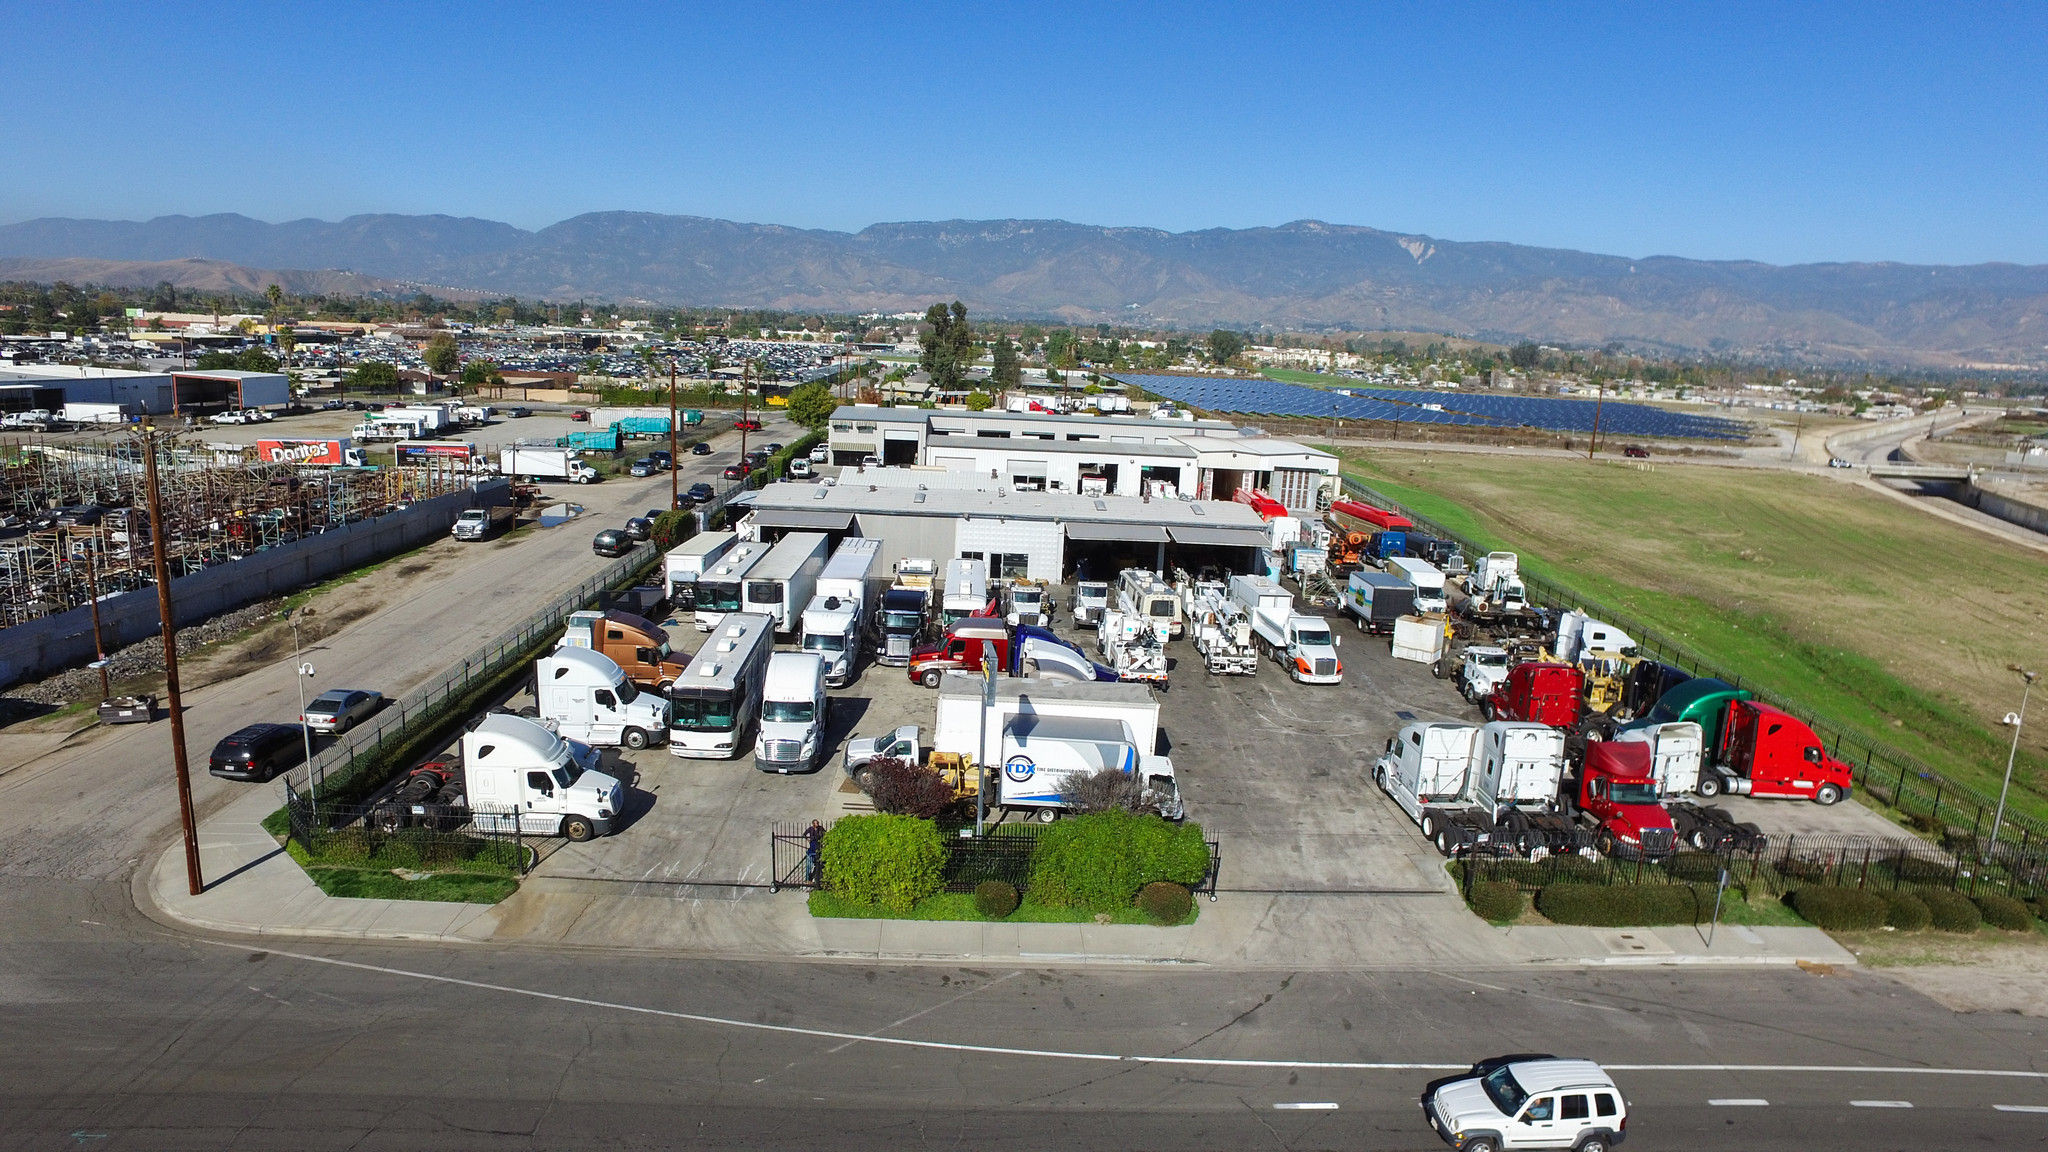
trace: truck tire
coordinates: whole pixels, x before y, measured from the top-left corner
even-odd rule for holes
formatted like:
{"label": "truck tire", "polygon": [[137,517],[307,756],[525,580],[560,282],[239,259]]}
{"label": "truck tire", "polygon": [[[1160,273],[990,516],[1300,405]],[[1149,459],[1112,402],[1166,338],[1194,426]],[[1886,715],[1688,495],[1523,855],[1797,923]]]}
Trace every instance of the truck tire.
{"label": "truck tire", "polygon": [[1450,828],[1441,828],[1437,833],[1434,844],[1441,855],[1449,859],[1457,845]]}
{"label": "truck tire", "polygon": [[1464,1152],[1500,1152],[1497,1142],[1487,1137],[1476,1137],[1464,1143]]}
{"label": "truck tire", "polygon": [[1435,813],[1425,810],[1420,816],[1418,822],[1420,830],[1425,839],[1434,842],[1439,825]]}
{"label": "truck tire", "polygon": [[633,750],[640,750],[646,748],[649,742],[649,737],[646,732],[636,727],[628,727],[621,733],[621,740],[624,746]]}
{"label": "truck tire", "polygon": [[1604,856],[1613,857],[1618,846],[1616,838],[1611,831],[1603,829],[1599,834],[1596,846],[1599,852]]}
{"label": "truck tire", "polygon": [[869,792],[873,779],[873,774],[870,768],[865,764],[853,770],[852,779],[857,788],[864,794]]}
{"label": "truck tire", "polygon": [[1707,798],[1717,797],[1723,793],[1723,784],[1718,775],[1710,769],[1704,769],[1701,773],[1695,787],[1696,792],[1701,796]]}
{"label": "truck tire", "polygon": [[1821,786],[1815,794],[1814,800],[1817,804],[1828,806],[1837,803],[1842,797],[1841,789],[1830,783]]}
{"label": "truck tire", "polygon": [[1495,709],[1492,701],[1490,695],[1479,700],[1479,708],[1484,718],[1488,721],[1492,721],[1495,717]]}
{"label": "truck tire", "polygon": [[937,669],[930,669],[921,674],[920,681],[925,688],[932,689],[938,688],[942,679],[942,671]]}
{"label": "truck tire", "polygon": [[1036,814],[1035,818],[1041,823],[1049,824],[1055,821],[1058,816],[1058,810],[1051,808],[1042,808]]}
{"label": "truck tire", "polygon": [[581,815],[570,815],[562,822],[562,834],[572,842],[587,842],[595,837],[595,825],[589,818]]}
{"label": "truck tire", "polygon": [[1603,1132],[1595,1132],[1584,1137],[1575,1145],[1574,1152],[1610,1152],[1611,1145],[1609,1136]]}
{"label": "truck tire", "polygon": [[1432,664],[1432,673],[1435,678],[1441,680],[1446,678],[1444,660],[1440,659]]}

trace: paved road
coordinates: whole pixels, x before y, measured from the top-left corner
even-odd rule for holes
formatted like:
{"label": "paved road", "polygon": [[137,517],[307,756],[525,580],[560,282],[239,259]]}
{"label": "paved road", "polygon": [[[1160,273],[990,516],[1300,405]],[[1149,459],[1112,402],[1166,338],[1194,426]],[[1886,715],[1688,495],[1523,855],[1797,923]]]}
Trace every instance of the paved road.
{"label": "paved road", "polygon": [[[661,476],[567,489],[564,498],[586,504],[589,514],[569,524],[483,544],[438,541],[405,561],[419,570],[397,582],[390,598],[307,652],[322,687],[373,687],[395,697],[446,668],[448,664],[611,562],[593,554],[589,541],[597,528],[667,503],[668,478]],[[128,875],[176,826],[176,807],[167,723],[91,730],[0,774],[0,874],[104,880]],[[202,816],[256,785],[217,780],[205,774],[206,755],[219,738],[251,722],[288,720],[298,713],[298,697],[288,651],[242,676],[186,693],[188,753],[193,765],[195,803]],[[728,433],[710,457],[686,457],[685,484],[714,476],[737,456],[737,433]],[[352,608],[350,585],[329,598],[339,608]]]}
{"label": "paved road", "polygon": [[[1247,973],[736,963],[481,945],[458,948],[209,942],[168,932],[132,913],[119,885],[0,877],[0,1117],[0,1149],[814,1147],[1434,1148],[1413,1101],[1432,1068],[1288,1067],[1283,1062],[1453,1064],[1507,1051],[1557,1050],[1650,1069],[1616,1071],[1633,1107],[1630,1149],[1927,1148],[2048,1142],[2048,1114],[1997,1111],[1995,1106],[2048,1107],[2048,1085],[2036,1078],[1676,1068],[1672,1065],[1940,1066],[2005,1070],[2043,1067],[2041,1022],[2011,1015],[1955,1016],[1877,975],[1789,972]],[[1908,1101],[1912,1108],[1856,1108],[1857,1100]],[[1765,1107],[1714,1106],[1725,1099],[1767,1099]],[[1276,1109],[1276,1104],[1336,1104],[1336,1109]],[[872,1034],[928,1046],[860,1041]]]}

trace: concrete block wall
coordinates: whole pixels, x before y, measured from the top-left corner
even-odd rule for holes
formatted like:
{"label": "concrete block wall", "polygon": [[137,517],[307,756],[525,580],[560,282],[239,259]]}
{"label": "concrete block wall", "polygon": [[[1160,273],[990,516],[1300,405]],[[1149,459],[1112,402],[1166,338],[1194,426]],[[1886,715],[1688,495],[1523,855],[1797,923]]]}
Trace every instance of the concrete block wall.
{"label": "concrete block wall", "polygon": [[[462,509],[510,503],[509,483],[496,479],[469,490],[439,496],[372,520],[359,522],[172,580],[173,608],[181,627],[263,599],[275,597],[445,536]],[[0,685],[36,678],[92,661],[95,654],[90,607],[83,607],[0,630]],[[108,651],[160,634],[158,595],[153,586],[100,601],[102,639]]]}

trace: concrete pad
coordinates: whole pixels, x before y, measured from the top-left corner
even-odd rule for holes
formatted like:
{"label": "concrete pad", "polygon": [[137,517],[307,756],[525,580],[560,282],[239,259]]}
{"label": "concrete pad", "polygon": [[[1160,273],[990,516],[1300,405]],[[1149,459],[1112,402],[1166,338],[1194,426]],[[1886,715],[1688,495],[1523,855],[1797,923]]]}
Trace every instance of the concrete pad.
{"label": "concrete pad", "polygon": [[1765,927],[1722,925],[1714,929],[1709,947],[1707,926],[1673,926],[1627,929],[1598,929],[1570,926],[1519,926],[1496,930],[1527,952],[1533,963],[1570,965],[1733,966],[1856,965],[1857,957],[1816,927]]}

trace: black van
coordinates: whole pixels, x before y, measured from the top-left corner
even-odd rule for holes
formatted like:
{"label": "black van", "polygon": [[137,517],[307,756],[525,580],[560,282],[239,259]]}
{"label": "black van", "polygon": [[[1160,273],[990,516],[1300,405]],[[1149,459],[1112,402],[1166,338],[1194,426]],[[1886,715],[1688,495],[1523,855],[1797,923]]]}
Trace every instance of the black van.
{"label": "black van", "polygon": [[304,735],[298,725],[258,723],[246,727],[222,739],[215,747],[210,757],[209,770],[212,775],[235,780],[267,780],[304,758]]}

